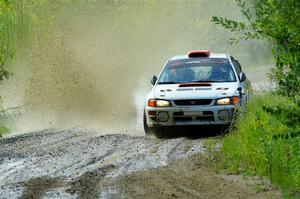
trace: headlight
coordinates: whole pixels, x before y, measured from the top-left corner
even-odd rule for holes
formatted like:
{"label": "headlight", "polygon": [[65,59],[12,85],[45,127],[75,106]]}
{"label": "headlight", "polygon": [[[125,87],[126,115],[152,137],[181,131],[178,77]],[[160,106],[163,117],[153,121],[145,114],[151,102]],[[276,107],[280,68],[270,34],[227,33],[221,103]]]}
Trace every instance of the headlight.
{"label": "headlight", "polygon": [[238,98],[237,96],[233,96],[233,97],[224,98],[216,100],[216,105],[235,105],[237,104],[239,99]]}
{"label": "headlight", "polygon": [[231,101],[230,98],[221,98],[223,99],[218,99],[216,102],[217,105],[229,105]]}
{"label": "headlight", "polygon": [[162,100],[150,99],[148,102],[148,106],[153,107],[169,107],[171,106],[171,102],[167,100]]}

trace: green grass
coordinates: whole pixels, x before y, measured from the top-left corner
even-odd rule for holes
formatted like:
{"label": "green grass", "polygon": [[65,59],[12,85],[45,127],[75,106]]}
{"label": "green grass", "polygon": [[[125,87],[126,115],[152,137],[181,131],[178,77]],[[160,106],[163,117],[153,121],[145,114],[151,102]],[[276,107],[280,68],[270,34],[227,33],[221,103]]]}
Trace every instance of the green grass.
{"label": "green grass", "polygon": [[234,173],[245,173],[251,175],[268,176],[272,183],[280,187],[287,198],[295,198],[300,197],[300,98],[288,98],[271,94],[265,94],[259,95],[253,97],[246,112],[241,114],[234,129],[221,140],[223,145],[218,159],[222,166]]}
{"label": "green grass", "polygon": [[7,125],[6,124],[6,120],[7,122],[5,112],[2,107],[2,99],[0,95],[0,137],[2,137],[2,135],[8,131]]}
{"label": "green grass", "polygon": [[0,137],[2,137],[4,133],[8,132],[8,128],[3,124],[2,125],[0,121]]}
{"label": "green grass", "polygon": [[8,130],[7,122],[7,118],[5,114],[1,108],[0,106],[0,137],[2,137],[4,133],[7,133],[9,129]]}

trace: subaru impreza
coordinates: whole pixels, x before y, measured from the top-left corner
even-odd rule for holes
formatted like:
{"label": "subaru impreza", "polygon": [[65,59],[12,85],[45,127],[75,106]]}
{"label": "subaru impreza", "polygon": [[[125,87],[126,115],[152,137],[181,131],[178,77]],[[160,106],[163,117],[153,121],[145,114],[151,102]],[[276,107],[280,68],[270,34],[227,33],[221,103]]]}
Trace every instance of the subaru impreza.
{"label": "subaru impreza", "polygon": [[238,107],[244,108],[251,91],[251,85],[244,72],[238,60],[228,54],[224,54],[211,53],[207,50],[189,51],[186,55],[176,56],[168,60],[158,76],[153,76],[151,80],[153,87],[147,96],[145,102],[143,123],[144,121],[144,129],[146,134],[154,134],[158,137],[161,137],[169,127],[199,125],[218,125],[227,126],[231,124]]}

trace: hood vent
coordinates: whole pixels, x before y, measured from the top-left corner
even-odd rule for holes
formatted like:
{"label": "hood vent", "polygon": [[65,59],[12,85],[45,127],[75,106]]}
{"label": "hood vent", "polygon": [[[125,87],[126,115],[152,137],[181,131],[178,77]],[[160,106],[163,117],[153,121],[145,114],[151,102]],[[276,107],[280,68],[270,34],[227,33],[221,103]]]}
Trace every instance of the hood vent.
{"label": "hood vent", "polygon": [[180,84],[179,87],[209,87],[212,85],[209,83],[183,83],[185,84]]}

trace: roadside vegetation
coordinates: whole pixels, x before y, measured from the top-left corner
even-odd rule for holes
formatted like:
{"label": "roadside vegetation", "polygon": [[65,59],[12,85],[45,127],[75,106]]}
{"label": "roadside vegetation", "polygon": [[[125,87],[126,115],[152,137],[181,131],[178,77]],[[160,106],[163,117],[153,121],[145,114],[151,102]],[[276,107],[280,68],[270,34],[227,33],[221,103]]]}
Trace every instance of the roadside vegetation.
{"label": "roadside vegetation", "polygon": [[[5,65],[13,58],[14,52],[14,47],[17,35],[19,34],[17,28],[20,24],[20,14],[23,13],[19,11],[20,7],[14,4],[4,0],[0,0],[0,56],[0,84],[6,79],[8,79],[11,74]],[[6,126],[6,119],[5,111],[2,106],[2,98],[0,94],[0,138],[8,130]]]}
{"label": "roadside vegetation", "polygon": [[235,21],[230,19],[217,16],[212,17],[212,21],[235,33],[235,37],[230,40],[233,44],[243,39],[262,39],[267,43],[272,45],[272,51],[275,61],[275,65],[269,73],[270,80],[276,84],[275,92],[259,93],[254,96],[248,106],[246,111],[238,118],[235,127],[222,140],[222,147],[220,153],[215,154],[217,159],[217,166],[223,168],[227,169],[234,173],[244,173],[252,175],[267,176],[274,185],[278,185],[283,191],[285,197],[290,198],[300,198],[300,78],[300,2],[295,0],[288,0],[284,1],[276,0],[256,0],[250,1],[236,0],[237,4],[245,17],[244,21]]}
{"label": "roadside vegetation", "polygon": [[247,111],[238,118],[237,124],[233,130],[227,135],[222,140],[223,147],[221,149],[220,154],[217,154],[218,166],[228,169],[232,173],[245,173],[251,175],[268,176],[272,183],[279,186],[287,196],[292,196],[299,197],[300,191],[300,150],[299,146],[300,140],[300,98],[289,98],[271,93],[267,94],[258,94],[253,97],[247,108]]}

